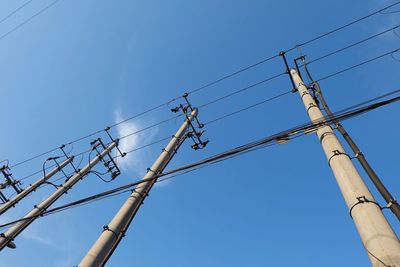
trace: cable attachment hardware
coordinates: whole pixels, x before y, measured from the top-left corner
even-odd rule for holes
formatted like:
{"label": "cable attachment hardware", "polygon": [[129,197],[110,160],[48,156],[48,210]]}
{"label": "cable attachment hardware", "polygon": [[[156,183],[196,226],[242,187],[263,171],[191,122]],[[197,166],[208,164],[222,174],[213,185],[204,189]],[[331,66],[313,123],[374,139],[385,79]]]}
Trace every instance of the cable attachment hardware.
{"label": "cable attachment hardware", "polygon": [[350,208],[349,213],[350,217],[353,218],[352,213],[353,210],[357,205],[365,203],[372,203],[376,205],[382,210],[382,207],[377,202],[369,200],[369,199],[364,196],[359,196],[361,197],[357,197],[357,202]]}
{"label": "cable attachment hardware", "polygon": [[295,83],[292,76],[290,72],[290,70],[285,54],[287,53],[283,51],[282,50],[279,54],[279,56],[281,56],[284,62],[286,70],[286,72],[289,76],[292,86],[292,93],[296,93],[298,90],[296,86],[295,87]]}
{"label": "cable attachment hardware", "polygon": [[116,147],[121,157],[125,157],[127,154],[126,152],[122,152],[119,147],[118,145],[119,143],[119,139],[114,139],[110,133],[109,130],[111,129],[108,125],[104,130],[107,134],[109,138],[110,138],[112,142],[116,142]]}
{"label": "cable attachment hardware", "polygon": [[[15,180],[12,176],[11,170],[8,165],[5,165],[1,167],[0,170],[3,175],[5,179],[4,183],[0,183],[0,189],[3,189],[11,186],[16,192],[18,194],[22,192],[24,190],[19,186],[23,184],[18,180]],[[1,192],[0,196],[0,200],[4,201],[3,202],[3,203],[8,201],[8,200]]]}
{"label": "cable attachment hardware", "polygon": [[117,239],[118,237],[118,235],[114,230],[110,229],[108,225],[104,225],[106,226],[103,226],[103,231],[109,231],[114,234]]}
{"label": "cable attachment hardware", "polygon": [[[75,172],[76,173],[78,173],[80,171],[79,167],[77,168],[74,164],[73,162],[74,156],[70,156],[69,154],[72,150],[73,148],[67,153],[65,150],[66,145],[64,144],[62,144],[59,148],[67,159],[73,158],[72,159],[69,164],[71,165]],[[49,160],[51,159],[54,160],[59,169],[61,169],[62,172],[66,178],[66,181],[68,181],[70,177],[70,176],[65,173],[60,167],[59,163],[55,160],[59,158],[60,157],[56,157],[52,158],[47,159]]]}
{"label": "cable attachment hardware", "polygon": [[334,157],[339,155],[343,155],[347,156],[351,161],[351,158],[347,153],[339,151],[340,150],[335,150],[331,152],[333,152],[333,153],[328,160],[329,167],[330,165],[331,167],[331,161],[333,157],[334,159]]}
{"label": "cable attachment hardware", "polygon": [[[118,176],[122,173],[121,172],[113,157],[108,152],[105,156],[101,157],[100,156],[100,161],[102,161],[103,165],[107,168],[107,172],[105,173],[111,173],[111,180],[113,180]],[[97,138],[99,139],[96,139],[90,143],[92,146],[92,151],[94,150],[96,151],[98,156],[101,155],[101,154],[98,148],[100,146],[103,150],[103,151],[107,149],[107,148],[101,139],[102,138]],[[103,175],[103,174],[96,172],[99,175]],[[118,139],[114,141],[114,142],[118,142]]]}
{"label": "cable attachment hardware", "polygon": [[197,126],[193,125],[192,121],[190,120],[189,119],[190,113],[194,111],[195,108],[192,106],[188,98],[189,94],[188,93],[184,93],[182,97],[183,97],[186,103],[185,105],[181,104],[177,107],[170,110],[175,113],[181,109],[184,114],[189,125],[190,131],[189,129],[183,139],[189,138],[192,139],[193,143],[194,143],[191,147],[195,150],[202,149],[206,147],[210,140],[206,139],[204,141],[202,137],[205,132],[205,130],[199,130],[204,128],[204,124],[200,122],[197,116],[194,117],[194,120],[197,125]]}

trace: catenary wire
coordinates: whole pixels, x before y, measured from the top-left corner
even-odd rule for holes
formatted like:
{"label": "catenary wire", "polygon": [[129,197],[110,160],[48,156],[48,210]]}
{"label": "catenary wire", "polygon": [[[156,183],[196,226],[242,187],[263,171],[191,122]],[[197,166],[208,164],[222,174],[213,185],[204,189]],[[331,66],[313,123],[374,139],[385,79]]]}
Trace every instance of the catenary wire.
{"label": "catenary wire", "polygon": [[0,24],[2,23],[11,17],[20,10],[24,8],[27,5],[33,1],[34,0],[29,0],[25,2],[21,5],[15,9],[10,13],[4,17],[5,18],[0,19]]}
{"label": "catenary wire", "polygon": [[[400,4],[400,1],[396,1],[398,2],[393,3],[367,15],[352,21],[352,22],[346,24],[324,33],[297,45],[285,51],[285,52],[289,52],[301,46],[303,46],[327,36],[368,18],[383,11]],[[194,93],[234,76],[238,74],[261,64],[270,60],[274,59],[280,55],[274,55],[262,60],[258,62],[245,67],[241,69],[216,80],[208,83],[204,85],[189,91],[189,93]],[[180,98],[178,97],[156,106],[138,114],[124,120],[113,125],[113,127],[137,117],[159,108],[170,103],[175,100]],[[59,148],[54,148],[38,155],[18,163],[9,167],[15,167],[22,164],[40,157],[44,155],[48,154],[57,150]],[[95,135],[104,131],[105,130],[98,130],[98,131],[80,138],[74,140],[67,143],[68,144],[74,143],[90,137]],[[60,0],[56,0],[49,5],[44,8],[38,13],[41,13]],[[29,20],[40,14],[36,13],[34,16],[29,19]],[[29,21],[25,21],[24,24],[25,24]],[[4,37],[0,37],[1,40]],[[17,27],[21,27],[21,25]],[[6,33],[7,35],[10,33]]]}
{"label": "catenary wire", "polygon": [[335,76],[361,66],[379,59],[392,54],[400,50],[400,48],[396,48],[398,49],[393,50],[377,56],[373,58],[366,60],[357,64],[351,66],[328,75],[322,77],[316,80],[317,82],[328,79]]}
{"label": "catenary wire", "polygon": [[[400,23],[399,25],[395,26],[373,35],[361,40],[356,42],[349,45],[336,50],[309,61],[306,63],[309,65],[313,63],[336,54],[353,47],[361,44],[365,42],[380,36],[387,33],[395,30],[400,27]],[[303,64],[298,67],[302,67],[305,65]]]}
{"label": "catenary wire", "polygon": [[[368,18],[399,4],[400,4],[400,1],[399,1],[382,8],[369,14],[336,28],[312,38],[302,43],[296,45],[284,51],[286,53],[296,49],[299,47],[303,46],[318,40],[334,33],[350,26]],[[192,94],[230,78],[243,72],[253,68],[259,65],[279,57],[279,53],[268,57],[250,65],[244,67],[236,71],[226,75],[213,81],[207,83],[188,92]]]}
{"label": "catenary wire", "polygon": [[[293,48],[289,49],[292,50],[293,50],[300,46],[303,46],[325,37],[350,26],[368,18],[380,13],[381,12],[397,5],[400,4],[400,1],[398,1],[378,10],[362,17],[354,20],[348,23],[336,28],[332,30],[315,37],[310,39],[307,41],[297,45]],[[289,51],[288,49],[287,52]]]}
{"label": "catenary wire", "polygon": [[282,73],[277,74],[269,77],[258,82],[252,84],[243,88],[237,90],[225,95],[208,102],[198,106],[198,108],[202,108],[220,101],[224,99],[228,98],[239,93],[246,91],[256,86],[260,85],[277,78],[282,76],[286,74],[286,72],[282,72]]}
{"label": "catenary wire", "polygon": [[[277,78],[281,76],[286,73],[282,73],[271,76],[263,80],[250,85],[218,98],[211,101],[200,106],[201,107],[205,107],[237,94],[244,91]],[[124,136],[120,137],[120,140],[124,139],[150,129],[178,118],[183,116],[183,114],[180,114],[173,116],[143,128],[131,133]],[[114,127],[145,114],[167,105],[176,100],[177,98],[170,101],[164,103],[158,106],[137,114],[108,127]],[[10,168],[13,168],[23,164],[41,157],[48,154],[58,150],[59,147],[47,151],[27,159],[12,165]],[[67,145],[71,145],[75,143],[93,136],[100,133],[105,130],[100,130],[90,134],[71,141],[64,144]],[[82,152],[75,156],[90,152],[90,149]],[[31,176],[30,174],[28,177],[24,177],[25,179]],[[34,173],[33,175],[38,173]]]}
{"label": "catenary wire", "polygon": [[292,93],[292,91],[287,91],[274,96],[273,96],[248,106],[235,111],[224,115],[206,122],[205,121],[204,125],[208,125],[216,122],[229,117],[245,111],[260,105],[282,97]]}
{"label": "catenary wire", "polygon": [[[48,214],[53,214],[59,211],[101,198],[123,191],[151,180],[157,180],[158,178],[189,170],[217,162],[253,151],[275,143],[279,143],[279,139],[292,139],[300,136],[304,136],[310,130],[315,130],[320,127],[328,125],[337,121],[341,121],[346,120],[376,109],[396,102],[400,100],[400,95],[387,100],[376,102],[366,106],[361,104],[362,103],[353,106],[362,106],[354,109],[347,108],[334,114],[334,118],[329,119],[323,118],[311,122],[305,123],[289,129],[240,146],[227,150],[191,164],[185,165],[166,172],[162,173],[151,178],[145,179],[135,182],[110,190],[76,201],[45,211],[39,215],[27,217],[2,224],[0,226],[2,228],[9,226],[21,221],[44,216]],[[399,93],[400,89],[390,93],[390,94]],[[374,99],[384,98],[381,96]],[[374,101],[370,100],[363,103]]]}
{"label": "catenary wire", "polygon": [[61,0],[55,0],[43,8],[38,11],[38,12],[31,16],[27,19],[25,20],[21,23],[16,26],[4,34],[0,36],[0,40],[4,39],[6,37],[12,33],[16,31],[22,27],[36,17],[43,13],[47,10],[53,6],[58,2]]}

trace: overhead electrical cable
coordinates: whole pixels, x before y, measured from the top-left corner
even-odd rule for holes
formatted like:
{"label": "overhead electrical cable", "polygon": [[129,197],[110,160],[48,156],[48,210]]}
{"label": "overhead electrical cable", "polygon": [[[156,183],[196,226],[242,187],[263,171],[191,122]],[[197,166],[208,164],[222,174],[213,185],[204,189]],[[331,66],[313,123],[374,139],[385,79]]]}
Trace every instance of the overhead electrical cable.
{"label": "overhead electrical cable", "polygon": [[[331,52],[314,59],[311,60],[307,62],[308,65],[326,58],[356,46],[380,36],[389,32],[392,32],[400,27],[400,23],[399,25],[390,28],[373,35],[361,40],[351,44],[344,47]],[[304,64],[299,66],[300,67],[304,66]]]}
{"label": "overhead electrical cable", "polygon": [[2,35],[0,35],[0,40],[4,39],[6,37],[12,33],[16,31],[22,27],[36,17],[43,13],[47,10],[53,6],[58,2],[61,0],[55,0],[43,8],[38,11],[38,12],[31,16],[27,19],[10,30]]}
{"label": "overhead electrical cable", "polygon": [[[393,7],[400,4],[400,1],[398,1],[362,17],[341,26],[319,35],[295,46],[285,51],[285,52],[289,52],[301,46],[303,46],[339,31],[354,24],[380,13],[383,11]],[[194,93],[216,84],[220,82],[236,75],[261,64],[274,59],[280,55],[273,55],[262,60],[245,67],[230,74],[224,76],[215,80],[204,85],[189,91],[189,93]],[[172,99],[138,114],[132,116],[120,122],[114,124],[109,127],[114,127],[121,124],[155,110],[164,106],[180,98],[181,97],[176,97]],[[55,148],[39,154],[9,167],[15,167],[22,164],[40,157],[55,151],[59,148]],[[65,144],[71,144],[85,139],[95,135],[102,132],[104,130],[99,130],[90,134],[71,141]],[[26,24],[30,20],[52,6],[60,0],[56,0],[37,13],[29,19],[22,24]],[[0,39],[5,38],[4,34]],[[19,25],[18,28],[23,25]],[[12,32],[8,32],[7,35]]]}
{"label": "overhead electrical cable", "polygon": [[318,40],[334,33],[357,23],[373,16],[382,12],[383,11],[400,4],[400,1],[398,1],[392,4],[391,4],[369,14],[354,20],[348,23],[317,36],[297,45],[294,47],[286,51],[287,52],[288,52],[297,48],[300,46],[303,46]]}
{"label": "overhead electrical cable", "polygon": [[0,24],[2,23],[11,17],[20,10],[24,8],[27,5],[33,1],[34,0],[29,0],[25,2],[21,5],[15,9],[10,13],[1,19],[0,20]]}
{"label": "overhead electrical cable", "polygon": [[217,118],[211,120],[204,123],[204,125],[208,125],[216,122],[229,117],[245,111],[260,105],[282,97],[292,93],[292,91],[290,90],[268,98],[253,104],[240,109],[233,112],[229,113]]}
{"label": "overhead electrical cable", "polygon": [[[368,18],[380,13],[381,12],[397,5],[400,4],[400,1],[398,1],[392,4],[391,4],[369,14],[354,20],[348,23],[321,34],[310,39],[302,43],[296,45],[284,51],[286,53],[316,41],[327,36],[353,25]],[[268,57],[250,65],[244,67],[240,69],[215,80],[207,83],[201,86],[188,92],[191,94],[195,93],[206,88],[221,82],[225,80],[255,67],[262,64],[279,57],[279,53]]]}
{"label": "overhead electrical cable", "polygon": [[281,132],[263,138],[225,151],[206,158],[202,160],[159,174],[149,179],[145,179],[122,186],[94,195],[57,207],[48,210],[39,215],[20,219],[1,224],[0,228],[9,226],[21,221],[48,215],[56,213],[56,212],[92,201],[103,198],[109,195],[114,195],[122,191],[132,190],[137,186],[145,182],[174,174],[179,175],[180,172],[185,171],[189,171],[195,168],[199,168],[234,157],[271,145],[275,143],[279,144],[283,140],[287,141],[306,134],[315,131],[320,127],[332,124],[336,121],[341,121],[346,120],[376,109],[396,102],[400,100],[400,96],[395,97],[385,100],[367,105],[363,104],[372,102],[376,99],[380,99],[400,92],[400,88],[396,90],[386,94],[353,106],[354,108],[347,108],[338,112],[334,113],[334,119],[322,118],[319,120],[302,124]]}
{"label": "overhead electrical cable", "polygon": [[320,78],[316,79],[317,82],[328,79],[335,76],[361,66],[379,59],[392,54],[399,51],[400,49],[400,48],[398,48],[393,50],[377,56],[373,58],[363,61],[359,63],[346,68],[327,75]]}
{"label": "overhead electrical cable", "polygon": [[[239,93],[249,90],[249,89],[275,79],[285,74],[283,71],[282,73],[271,76],[255,83],[227,94],[223,96],[201,105],[202,108],[218,102],[229,97],[231,97]],[[153,128],[160,125],[184,116],[183,114],[178,114],[153,124],[145,127],[133,132],[118,138],[124,139],[129,137],[140,133]],[[121,124],[138,117],[162,107],[162,106],[166,106],[179,98],[175,98],[172,100],[164,103],[158,106],[137,114],[114,124],[109,126],[110,128],[115,127]],[[39,154],[10,166],[10,168],[16,167],[23,164],[41,157],[53,152],[59,150],[59,147],[55,148]],[[66,143],[64,145],[71,145],[75,143],[93,136],[100,133],[104,132],[104,129],[92,133],[88,135],[79,138]],[[89,153],[90,149],[77,154],[76,156],[80,155],[83,153]],[[31,176],[30,174],[29,176],[25,177],[25,179]]]}

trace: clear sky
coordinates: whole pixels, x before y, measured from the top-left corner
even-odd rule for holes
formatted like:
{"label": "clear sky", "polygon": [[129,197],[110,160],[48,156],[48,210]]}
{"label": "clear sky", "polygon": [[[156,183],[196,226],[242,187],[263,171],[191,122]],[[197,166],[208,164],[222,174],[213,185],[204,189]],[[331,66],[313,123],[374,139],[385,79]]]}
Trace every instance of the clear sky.
{"label": "clear sky", "polygon": [[[0,134],[0,159],[9,159],[10,165],[116,122],[295,45],[396,1],[319,1],[315,0],[295,1],[178,1],[126,1],[62,0],[12,33],[2,36],[53,1],[47,0],[33,0],[17,13],[0,24],[0,78],[2,126]],[[368,266],[369,261],[316,136],[308,135],[288,143],[260,150],[180,177],[156,186],[138,213],[125,237],[107,265],[121,267],[130,266],[153,267],[165,266],[256,267],[266,266],[343,267]],[[128,196],[124,194],[37,220],[15,240],[17,250],[4,249],[0,254],[0,267],[42,266],[67,267],[78,263]],[[189,141],[171,162],[170,169],[309,121],[298,94],[290,94],[280,99],[206,126],[206,135],[211,141],[205,150],[191,151]],[[400,196],[398,159],[399,105],[395,104],[372,112],[344,123],[376,170],[395,196]],[[389,56],[320,83],[333,111],[335,111],[398,88],[400,63]],[[55,206],[139,179],[159,154],[165,143],[160,143],[132,154],[120,164],[123,173],[113,183],[104,183],[95,176],[88,176],[57,202]],[[302,51],[310,60],[394,26],[400,23],[400,13],[380,14],[304,47]],[[318,78],[389,51],[400,47],[400,38],[391,32],[309,66],[313,76]],[[200,110],[199,119],[205,122],[274,95],[292,89],[288,77],[282,77]],[[190,96],[192,103],[197,106],[283,71],[283,63],[277,59]],[[121,145],[125,150],[144,145],[173,134],[183,121],[177,119],[130,138]],[[113,129],[114,136],[132,132],[171,116],[168,106]],[[21,217],[55,189],[47,185],[1,217],[1,223]],[[55,153],[14,168],[12,172],[16,180],[40,169],[44,160]],[[26,1],[20,0],[3,0],[0,4],[0,20]],[[74,145],[72,154],[89,148],[90,138]],[[390,212],[384,211],[396,231],[400,233],[399,225]],[[39,178],[39,174],[24,181],[23,188]],[[300,53],[296,50],[288,55],[290,62]],[[379,203],[384,203],[373,189]]]}

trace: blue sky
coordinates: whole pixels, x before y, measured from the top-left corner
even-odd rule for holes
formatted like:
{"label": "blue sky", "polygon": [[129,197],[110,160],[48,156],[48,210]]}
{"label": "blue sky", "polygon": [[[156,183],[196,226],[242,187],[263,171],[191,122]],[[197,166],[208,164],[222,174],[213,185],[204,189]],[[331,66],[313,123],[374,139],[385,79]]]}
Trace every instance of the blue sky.
{"label": "blue sky", "polygon": [[[0,80],[2,128],[0,135],[1,159],[9,159],[11,164],[97,130],[198,87],[204,84],[371,12],[394,1],[151,1],[127,1],[62,0],[14,32],[0,39]],[[180,177],[155,187],[134,220],[127,234],[110,260],[108,266],[229,266],[302,266],[307,267],[368,266],[368,259],[318,141],[314,135],[308,135],[285,144],[257,151]],[[17,250],[5,250],[0,253],[0,267],[39,266],[72,266],[78,263],[128,196],[122,195],[37,220],[16,240]],[[206,135],[211,141],[206,150],[191,151],[189,143],[183,147],[168,168],[173,168],[308,121],[305,110],[297,94],[291,94],[206,127]],[[395,196],[400,196],[399,171],[396,159],[399,148],[398,103],[345,122],[345,126]],[[320,83],[333,110],[338,110],[398,88],[400,64],[389,56]],[[165,143],[161,143],[131,154],[121,165],[123,174],[111,183],[104,183],[94,176],[87,177],[54,205],[61,204],[139,179],[158,155]],[[399,24],[399,13],[378,15],[302,48],[309,60]],[[309,66],[313,74],[317,78],[400,47],[400,40],[391,32],[378,38]],[[199,119],[205,122],[273,95],[292,89],[288,77],[282,77],[200,110]],[[276,59],[189,97],[194,105],[199,105],[285,70],[281,60]],[[129,139],[122,145],[124,149],[134,148],[173,134],[183,121],[177,119]],[[114,136],[134,131],[172,116],[167,106],[112,130]],[[0,218],[4,222],[21,217],[54,190],[50,187],[44,187]],[[32,1],[22,10],[0,24],[0,37],[52,1]],[[14,178],[23,177],[41,168],[44,157],[13,169]],[[26,1],[3,0],[0,4],[0,19]],[[72,154],[89,148],[89,139],[74,145]],[[399,235],[399,225],[390,212],[384,212]],[[41,176],[37,175],[24,183],[24,187]],[[298,51],[293,51],[288,58],[298,57]],[[378,201],[384,202],[372,188]]]}

